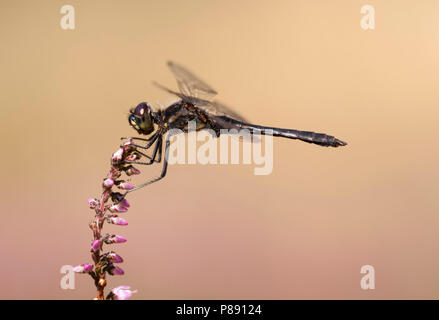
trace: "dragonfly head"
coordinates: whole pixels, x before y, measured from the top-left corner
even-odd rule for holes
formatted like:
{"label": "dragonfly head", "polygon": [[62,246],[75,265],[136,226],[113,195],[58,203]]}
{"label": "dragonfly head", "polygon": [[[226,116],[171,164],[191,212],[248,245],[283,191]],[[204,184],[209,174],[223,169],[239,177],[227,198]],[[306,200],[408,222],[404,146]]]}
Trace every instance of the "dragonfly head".
{"label": "dragonfly head", "polygon": [[154,131],[154,126],[152,114],[152,107],[147,103],[143,102],[138,104],[136,108],[130,110],[130,113],[128,117],[129,124],[140,134],[148,135]]}

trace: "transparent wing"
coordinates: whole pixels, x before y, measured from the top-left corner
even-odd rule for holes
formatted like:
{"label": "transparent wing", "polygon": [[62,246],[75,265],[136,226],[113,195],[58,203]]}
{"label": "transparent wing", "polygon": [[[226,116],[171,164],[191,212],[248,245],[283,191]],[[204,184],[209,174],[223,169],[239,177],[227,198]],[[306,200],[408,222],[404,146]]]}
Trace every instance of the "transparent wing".
{"label": "transparent wing", "polygon": [[172,90],[154,81],[153,80],[153,84],[159,88],[169,93],[179,97],[180,99],[185,100],[191,100],[191,97],[186,95]]}
{"label": "transparent wing", "polygon": [[174,91],[154,81],[153,80],[153,84],[159,88],[165,91],[178,97],[184,101],[186,101],[194,105],[195,106],[202,106],[210,104],[210,101],[201,99],[193,96],[189,96],[183,93]]}
{"label": "transparent wing", "polygon": [[179,92],[174,91],[154,82],[154,84],[161,89],[178,97],[205,111],[209,114],[216,116],[227,116],[243,122],[247,122],[245,119],[231,108],[218,101],[210,101],[217,93],[215,90],[184,67],[171,61],[168,61],[168,66],[176,78],[180,93]]}
{"label": "transparent wing", "polygon": [[175,77],[180,91],[183,95],[196,98],[199,98],[203,100],[209,100],[218,93],[207,84],[181,65],[168,60],[168,66]]}
{"label": "transparent wing", "polygon": [[220,102],[216,100],[215,101],[209,102],[205,105],[200,105],[199,107],[211,114],[219,116],[224,115],[232,118],[242,122],[248,122],[247,120],[238,113],[231,108]]}
{"label": "transparent wing", "polygon": [[227,116],[242,122],[248,122],[247,120],[231,108],[220,102],[216,100],[214,101],[210,101],[183,94],[172,90],[156,82],[153,82],[154,85],[163,90],[178,97],[184,101],[186,101],[212,115],[217,116]]}

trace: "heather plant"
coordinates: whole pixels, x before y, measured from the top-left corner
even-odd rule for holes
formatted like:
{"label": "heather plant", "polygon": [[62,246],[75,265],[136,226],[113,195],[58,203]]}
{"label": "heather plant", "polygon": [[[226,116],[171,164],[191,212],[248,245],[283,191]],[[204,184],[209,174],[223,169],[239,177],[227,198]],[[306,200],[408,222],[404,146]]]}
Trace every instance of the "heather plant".
{"label": "heather plant", "polygon": [[129,138],[113,155],[111,159],[111,166],[106,178],[103,179],[102,186],[102,193],[99,199],[93,198],[88,199],[89,208],[94,210],[95,215],[89,226],[93,234],[93,238],[90,251],[93,264],[88,263],[76,266],[73,270],[78,273],[86,273],[90,275],[93,280],[97,290],[97,300],[123,300],[128,299],[138,290],[131,290],[129,286],[121,286],[113,288],[105,297],[104,289],[107,285],[107,275],[114,276],[123,275],[124,271],[116,264],[122,263],[123,259],[114,251],[106,251],[106,245],[123,243],[128,240],[121,235],[109,233],[103,233],[103,227],[105,223],[121,226],[125,226],[129,223],[119,215],[128,211],[130,204],[125,198],[125,194],[112,190],[116,188],[120,191],[127,191],[131,190],[135,187],[125,180],[131,176],[139,174],[141,172],[134,167],[130,163],[141,158],[143,154],[137,150]]}

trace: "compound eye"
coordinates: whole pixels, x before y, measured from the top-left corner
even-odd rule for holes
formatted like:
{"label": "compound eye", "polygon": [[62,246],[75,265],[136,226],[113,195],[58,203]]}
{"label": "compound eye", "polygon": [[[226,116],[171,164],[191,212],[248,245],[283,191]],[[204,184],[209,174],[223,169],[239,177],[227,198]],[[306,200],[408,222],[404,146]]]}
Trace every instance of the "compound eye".
{"label": "compound eye", "polygon": [[138,104],[133,113],[137,116],[139,117],[143,117],[145,114],[148,108],[147,104],[143,102],[139,104]]}
{"label": "compound eye", "polygon": [[130,124],[134,127],[137,127],[137,124],[136,117],[132,115],[129,117]]}

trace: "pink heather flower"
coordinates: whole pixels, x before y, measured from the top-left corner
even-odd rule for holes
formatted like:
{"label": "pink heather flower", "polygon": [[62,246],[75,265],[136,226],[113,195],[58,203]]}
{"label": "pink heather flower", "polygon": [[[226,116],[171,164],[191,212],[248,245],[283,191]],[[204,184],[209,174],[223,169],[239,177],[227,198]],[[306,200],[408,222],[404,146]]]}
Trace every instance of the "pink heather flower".
{"label": "pink heather flower", "polygon": [[121,236],[117,235],[115,237],[115,242],[118,243],[123,243],[127,241],[127,239]]}
{"label": "pink heather flower", "polygon": [[130,206],[129,202],[125,199],[124,199],[117,204],[113,205],[108,209],[112,212],[126,212]]}
{"label": "pink heather flower", "polygon": [[117,243],[123,243],[127,241],[127,239],[121,236],[112,234],[114,235],[109,235],[105,242],[108,244]]}
{"label": "pink heather flower", "polygon": [[130,167],[126,170],[126,174],[129,176],[133,175],[137,175],[140,174],[140,171],[137,169],[131,166],[132,167]]}
{"label": "pink heather flower", "polygon": [[131,146],[133,143],[133,139],[132,138],[128,138],[126,142],[125,141],[124,146]]}
{"label": "pink heather flower", "polygon": [[129,140],[123,144],[123,148],[125,152],[129,152],[133,150],[135,150],[134,141],[130,138],[131,139],[127,139]]}
{"label": "pink heather flower", "polygon": [[93,251],[97,251],[100,247],[100,240],[94,240],[92,244],[92,249]]}
{"label": "pink heather flower", "polygon": [[116,215],[109,217],[109,222],[113,224],[125,226],[126,225],[128,225],[128,223],[125,219],[121,218]]}
{"label": "pink heather flower", "polygon": [[93,269],[93,265],[89,264],[81,264],[83,265],[79,265],[73,268],[73,271],[79,273],[87,273],[92,271]]}
{"label": "pink heather flower", "polygon": [[123,261],[122,257],[117,254],[114,252],[109,252],[106,256],[108,260],[114,263],[122,263]]}
{"label": "pink heather flower", "polygon": [[129,202],[124,198],[119,204],[123,206],[124,207],[129,208],[130,206]]}
{"label": "pink heather flower", "polygon": [[124,159],[127,161],[134,161],[138,159],[140,159],[140,155],[137,153],[133,153],[129,155]]}
{"label": "pink heather flower", "polygon": [[113,293],[115,301],[116,300],[125,300],[129,299],[132,295],[133,293],[137,293],[137,290],[130,290],[130,286],[118,286],[120,287],[113,288],[111,292]]}
{"label": "pink heather flower", "polygon": [[105,187],[110,188],[114,185],[114,181],[112,179],[108,178],[104,180],[103,185]]}
{"label": "pink heather flower", "polygon": [[120,269],[122,268],[115,266],[111,266],[113,267],[109,268],[108,273],[111,275],[124,275],[124,273],[123,269]]}
{"label": "pink heather flower", "polygon": [[120,183],[116,186],[120,189],[125,190],[130,190],[134,188],[134,186],[127,182],[121,182],[123,183]]}
{"label": "pink heather flower", "polygon": [[89,198],[88,201],[88,202],[90,209],[94,209],[99,205],[99,201],[98,200],[93,198]]}
{"label": "pink heather flower", "polygon": [[128,211],[128,208],[124,206],[120,203],[118,204],[112,205],[109,209],[112,213],[116,212],[120,213]]}
{"label": "pink heather flower", "polygon": [[112,162],[116,163],[121,161],[123,156],[124,149],[122,148],[121,148],[113,154],[112,159],[111,157]]}

